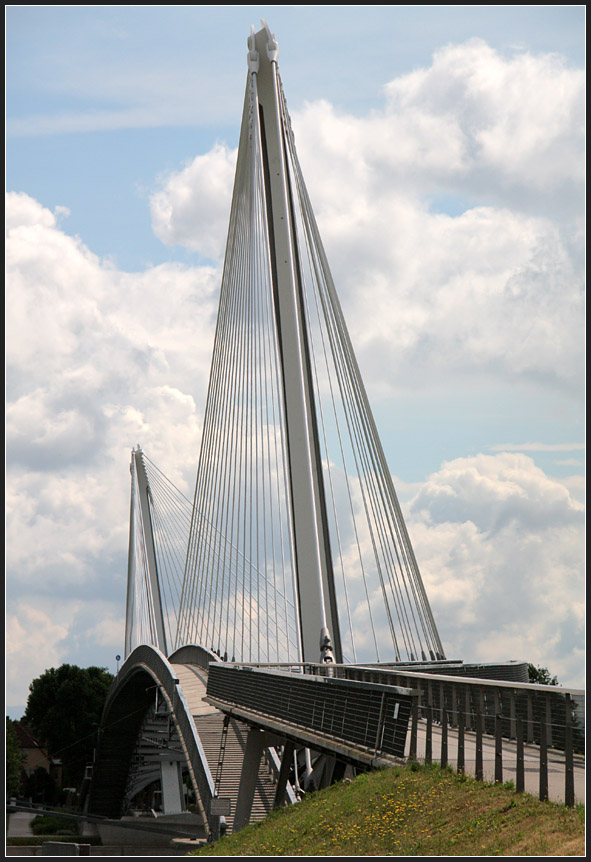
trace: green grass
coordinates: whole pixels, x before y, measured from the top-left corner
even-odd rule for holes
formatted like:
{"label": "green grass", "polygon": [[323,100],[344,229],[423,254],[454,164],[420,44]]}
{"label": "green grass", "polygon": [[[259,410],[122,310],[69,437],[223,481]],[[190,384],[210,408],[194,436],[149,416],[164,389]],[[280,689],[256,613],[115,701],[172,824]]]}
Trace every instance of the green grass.
{"label": "green grass", "polygon": [[556,856],[585,855],[584,836],[584,808],[571,809],[522,794],[516,794],[511,784],[492,786],[438,767],[412,765],[363,774],[350,783],[342,783],[305,797],[301,803],[271,814],[264,820],[187,855],[226,855],[353,856],[360,855],[457,856],[505,855]]}

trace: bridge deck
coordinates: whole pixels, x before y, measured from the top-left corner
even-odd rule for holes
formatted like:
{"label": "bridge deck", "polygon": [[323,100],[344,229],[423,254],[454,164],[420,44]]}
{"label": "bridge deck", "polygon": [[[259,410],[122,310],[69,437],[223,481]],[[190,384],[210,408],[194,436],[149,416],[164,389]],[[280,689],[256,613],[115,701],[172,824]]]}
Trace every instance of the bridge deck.
{"label": "bridge deck", "polygon": [[[565,764],[563,752],[548,749],[548,800],[558,803],[565,803]],[[535,796],[539,794],[539,776],[540,748],[534,744],[524,744],[524,754],[525,792]],[[483,735],[483,779],[493,784],[495,779],[495,742],[493,736]],[[516,741],[503,738],[503,781],[516,781]],[[585,804],[585,758],[581,755],[574,755],[574,780],[575,802]],[[465,773],[474,776],[476,772],[476,733],[465,730]],[[455,769],[458,754],[456,729],[448,727],[448,763]],[[417,758],[424,761],[426,746],[426,722],[420,721],[418,726],[417,747]],[[433,724],[433,752],[439,752],[441,748],[441,727]],[[410,740],[409,736],[406,753],[408,757]],[[434,753],[433,760],[438,760]]]}

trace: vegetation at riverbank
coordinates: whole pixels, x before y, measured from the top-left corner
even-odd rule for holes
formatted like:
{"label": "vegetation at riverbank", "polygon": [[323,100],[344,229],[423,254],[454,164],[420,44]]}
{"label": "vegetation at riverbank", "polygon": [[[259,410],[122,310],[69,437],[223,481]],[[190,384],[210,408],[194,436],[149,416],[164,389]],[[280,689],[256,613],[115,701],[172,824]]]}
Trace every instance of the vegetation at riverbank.
{"label": "vegetation at riverbank", "polygon": [[351,856],[457,856],[517,855],[522,856],[585,856],[584,808],[571,809],[523,794],[516,794],[511,784],[492,786],[435,766],[412,765],[362,774],[348,784],[342,783],[309,795],[298,805],[272,813],[265,820],[199,849],[188,855]]}

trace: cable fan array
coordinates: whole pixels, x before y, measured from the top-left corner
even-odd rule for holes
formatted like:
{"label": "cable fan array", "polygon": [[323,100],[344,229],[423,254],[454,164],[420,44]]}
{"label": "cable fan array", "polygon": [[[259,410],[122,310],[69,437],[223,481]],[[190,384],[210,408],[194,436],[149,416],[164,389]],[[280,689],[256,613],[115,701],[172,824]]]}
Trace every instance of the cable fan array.
{"label": "cable fan array", "polygon": [[[251,74],[247,85],[213,357],[185,572],[180,603],[176,646],[195,641],[241,661],[292,661],[300,658],[293,544],[287,464],[287,445],[278,326],[275,312],[264,171],[264,153],[256,90],[256,74]],[[365,392],[301,172],[282,88],[278,87],[293,217],[294,244],[297,254],[315,402],[343,654],[348,661],[402,661],[445,657]]]}
{"label": "cable fan array", "polygon": [[250,78],[245,103],[227,245],[194,504],[195,514],[190,536],[176,645],[196,642],[241,661],[298,661],[300,653],[294,582],[294,570],[286,460],[286,442],[279,354],[275,321],[255,80]]}
{"label": "cable fan array", "polygon": [[330,271],[298,159],[284,96],[280,89],[281,105],[291,186],[294,199],[295,236],[297,241],[309,344],[315,385],[316,404],[335,580],[338,598],[343,653],[353,661],[423,660],[444,658],[444,653],[381,444]]}

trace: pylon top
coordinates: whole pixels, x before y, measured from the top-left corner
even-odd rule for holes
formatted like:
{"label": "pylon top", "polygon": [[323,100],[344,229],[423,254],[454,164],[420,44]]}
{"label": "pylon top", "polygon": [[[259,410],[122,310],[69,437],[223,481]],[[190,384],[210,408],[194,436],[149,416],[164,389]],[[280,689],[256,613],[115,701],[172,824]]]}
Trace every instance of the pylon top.
{"label": "pylon top", "polygon": [[[251,33],[247,40],[248,48],[248,53],[247,57],[248,67],[250,72],[257,73],[259,69],[260,55],[256,49],[255,40],[256,35],[254,26],[251,26]],[[265,33],[267,37],[266,48],[267,59],[271,62],[276,62],[279,51],[278,44],[274,34],[272,34],[266,21],[261,19],[262,30],[258,33]]]}

